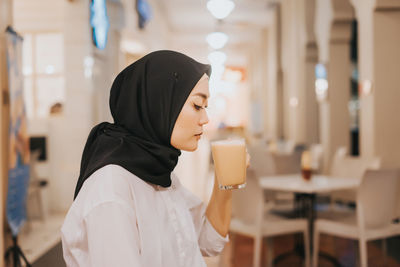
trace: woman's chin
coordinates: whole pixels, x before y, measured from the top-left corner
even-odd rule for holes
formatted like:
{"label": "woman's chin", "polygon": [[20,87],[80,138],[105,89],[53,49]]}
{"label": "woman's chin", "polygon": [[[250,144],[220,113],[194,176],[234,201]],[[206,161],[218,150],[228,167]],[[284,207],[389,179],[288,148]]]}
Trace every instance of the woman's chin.
{"label": "woman's chin", "polygon": [[192,138],[189,138],[184,141],[182,140],[178,140],[178,142],[171,142],[171,145],[175,148],[179,150],[181,150],[191,152],[197,150],[198,146],[198,141],[201,139],[197,136],[193,136]]}
{"label": "woman's chin", "polygon": [[198,142],[197,140],[195,141],[189,142],[183,147],[180,149],[182,150],[190,152],[192,152],[196,150],[197,150],[198,146]]}

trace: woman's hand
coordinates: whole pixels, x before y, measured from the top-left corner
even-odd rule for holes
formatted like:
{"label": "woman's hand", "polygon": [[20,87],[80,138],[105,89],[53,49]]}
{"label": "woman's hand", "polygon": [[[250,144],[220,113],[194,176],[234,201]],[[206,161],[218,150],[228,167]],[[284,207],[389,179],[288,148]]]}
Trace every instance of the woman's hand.
{"label": "woman's hand", "polygon": [[[207,207],[206,215],[211,224],[219,234],[225,237],[228,234],[231,217],[232,195],[232,190],[223,190],[219,189],[218,183],[215,172],[214,186],[211,198]],[[246,150],[246,168],[250,167],[250,156]]]}
{"label": "woman's hand", "polygon": [[246,150],[246,167],[247,169],[250,165],[250,161],[251,157],[249,153],[248,152],[247,147]]}

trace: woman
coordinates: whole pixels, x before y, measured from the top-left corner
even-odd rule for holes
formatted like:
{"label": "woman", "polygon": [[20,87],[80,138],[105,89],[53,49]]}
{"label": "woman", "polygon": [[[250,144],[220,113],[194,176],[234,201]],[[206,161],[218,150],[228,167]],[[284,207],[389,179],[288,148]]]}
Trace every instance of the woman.
{"label": "woman", "polygon": [[117,76],[112,86],[110,96],[110,108],[115,124],[101,123],[91,131],[82,156],[81,170],[76,189],[75,198],[62,227],[62,239],[64,258],[68,266],[103,267],[101,266],[187,267],[206,266],[202,256],[213,256],[221,252],[228,239],[228,231],[231,213],[231,190],[220,191],[215,183],[211,199],[207,207],[182,186],[172,172],[177,163],[180,150],[194,151],[203,132],[203,126],[209,121],[205,110],[209,96],[208,81],[211,70],[209,65],[201,64],[182,54],[171,51],[158,51],[151,53],[129,66]]}

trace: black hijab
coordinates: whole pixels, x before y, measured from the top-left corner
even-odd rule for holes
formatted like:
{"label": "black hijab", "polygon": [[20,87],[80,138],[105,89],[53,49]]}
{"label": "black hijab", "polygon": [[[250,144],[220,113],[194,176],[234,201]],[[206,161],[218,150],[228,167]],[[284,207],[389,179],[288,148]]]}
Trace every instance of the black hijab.
{"label": "black hijab", "polygon": [[170,187],[171,183],[170,175],[177,163],[180,151],[170,144],[171,134],[179,114],[187,98],[198,81],[206,73],[210,77],[211,66],[202,64],[187,56],[177,52],[164,50],[150,53],[132,64],[119,73],[112,85],[110,95],[110,110],[114,120],[113,124],[105,122],[99,124],[91,130],[82,155],[80,174],[75,190],[74,199],[77,196],[85,180],[98,169],[109,164],[117,164],[147,182],[165,187]]}

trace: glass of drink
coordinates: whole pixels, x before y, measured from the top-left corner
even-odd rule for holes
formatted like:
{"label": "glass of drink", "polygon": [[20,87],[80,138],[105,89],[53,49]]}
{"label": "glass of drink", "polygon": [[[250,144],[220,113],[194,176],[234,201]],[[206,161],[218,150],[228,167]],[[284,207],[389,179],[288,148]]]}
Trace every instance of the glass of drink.
{"label": "glass of drink", "polygon": [[227,140],[215,141],[211,143],[212,153],[213,158],[215,167],[215,171],[220,190],[221,189],[227,190],[228,189],[237,189],[245,187],[246,183],[246,148],[244,139],[233,139],[231,140]]}
{"label": "glass of drink", "polygon": [[302,153],[301,160],[301,164],[302,176],[304,180],[309,181],[311,178],[312,172],[311,168],[311,164],[312,160],[311,159],[311,155],[310,151],[305,151]]}

